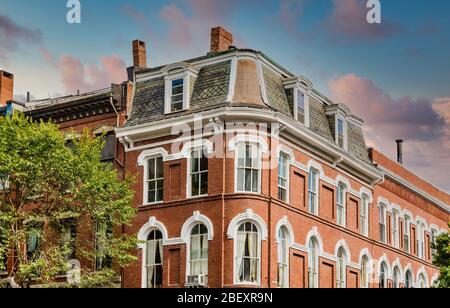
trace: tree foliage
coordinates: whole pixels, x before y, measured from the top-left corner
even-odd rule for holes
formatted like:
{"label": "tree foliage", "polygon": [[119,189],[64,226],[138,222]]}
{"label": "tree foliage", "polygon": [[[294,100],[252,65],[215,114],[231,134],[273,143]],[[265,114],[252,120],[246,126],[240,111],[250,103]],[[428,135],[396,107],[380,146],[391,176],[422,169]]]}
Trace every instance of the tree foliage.
{"label": "tree foliage", "polygon": [[[443,233],[437,237],[434,244],[432,244],[432,248],[435,249],[435,256],[433,262],[435,266],[439,267],[440,271],[440,275],[434,287],[441,288],[450,288],[450,234],[447,232]],[[449,227],[450,229],[450,222]]]}
{"label": "tree foliage", "polygon": [[[131,204],[134,193],[130,188],[131,178],[120,179],[118,174],[110,164],[100,162],[103,143],[101,138],[92,138],[87,129],[79,139],[72,140],[69,147],[65,136],[55,124],[34,121],[18,113],[11,117],[0,117],[0,256],[14,255],[14,274],[16,282],[25,287],[33,283],[48,285],[54,282],[56,277],[70,270],[67,260],[74,256],[82,263],[81,286],[98,286],[98,281],[106,281],[115,274],[111,266],[95,267],[96,263],[108,264],[118,268],[126,266],[135,259],[129,252],[137,246],[134,237],[122,235],[120,231],[121,226],[129,224],[136,214]],[[5,258],[0,257],[0,270],[5,268]],[[73,237],[74,227],[77,235]]]}

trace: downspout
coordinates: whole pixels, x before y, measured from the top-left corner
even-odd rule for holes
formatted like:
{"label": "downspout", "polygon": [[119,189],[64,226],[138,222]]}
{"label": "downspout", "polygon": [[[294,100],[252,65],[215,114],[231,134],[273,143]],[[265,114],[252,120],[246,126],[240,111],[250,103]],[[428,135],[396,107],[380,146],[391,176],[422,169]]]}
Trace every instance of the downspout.
{"label": "downspout", "polygon": [[[222,220],[221,225],[222,229],[221,248],[221,286],[223,289],[224,285],[225,261],[224,262],[225,252],[225,204],[226,182],[226,151],[227,147],[226,142],[226,134],[224,130],[222,140],[225,141],[221,143],[223,143],[222,174],[222,193],[221,202]],[[233,265],[233,282],[234,280],[234,259],[232,263]]]}
{"label": "downspout", "polygon": [[272,238],[272,229],[271,231],[272,222],[271,224],[272,219],[271,215],[272,201],[272,194],[271,190],[272,184],[271,186],[272,180],[272,131],[270,136],[269,143],[269,194],[268,215],[268,288],[271,288],[271,259],[272,252],[271,254],[272,244],[271,242]]}

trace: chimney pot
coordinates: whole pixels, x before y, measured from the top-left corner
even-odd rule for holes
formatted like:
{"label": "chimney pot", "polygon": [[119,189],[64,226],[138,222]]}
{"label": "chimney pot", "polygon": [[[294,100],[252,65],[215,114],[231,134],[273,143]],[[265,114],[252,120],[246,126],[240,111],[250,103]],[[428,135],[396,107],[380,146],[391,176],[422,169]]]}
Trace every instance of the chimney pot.
{"label": "chimney pot", "polygon": [[397,139],[396,141],[397,145],[397,161],[399,164],[403,164],[403,142],[405,142],[401,139]]}
{"label": "chimney pot", "polygon": [[2,106],[6,105],[8,101],[12,101],[13,99],[14,79],[14,75],[3,70],[0,70],[0,106]]}
{"label": "chimney pot", "polygon": [[30,102],[30,93],[28,90],[27,95],[27,102]]}
{"label": "chimney pot", "polygon": [[233,35],[222,27],[216,27],[211,29],[211,53],[215,53],[229,50],[230,48],[233,44]]}
{"label": "chimney pot", "polygon": [[133,54],[133,59],[134,67],[146,68],[147,66],[147,61],[146,46],[145,42],[138,40],[134,40],[132,44]]}

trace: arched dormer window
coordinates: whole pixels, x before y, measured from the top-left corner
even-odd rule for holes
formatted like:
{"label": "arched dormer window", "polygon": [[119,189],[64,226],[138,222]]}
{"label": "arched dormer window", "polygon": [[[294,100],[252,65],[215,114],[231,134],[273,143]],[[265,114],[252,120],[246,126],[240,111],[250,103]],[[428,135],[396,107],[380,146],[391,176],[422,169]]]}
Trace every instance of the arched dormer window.
{"label": "arched dormer window", "polygon": [[284,82],[285,91],[287,95],[289,103],[292,105],[292,109],[294,118],[300,123],[308,127],[310,121],[309,117],[310,111],[310,95],[309,93],[312,88],[312,84],[309,80],[301,76],[290,78]]}

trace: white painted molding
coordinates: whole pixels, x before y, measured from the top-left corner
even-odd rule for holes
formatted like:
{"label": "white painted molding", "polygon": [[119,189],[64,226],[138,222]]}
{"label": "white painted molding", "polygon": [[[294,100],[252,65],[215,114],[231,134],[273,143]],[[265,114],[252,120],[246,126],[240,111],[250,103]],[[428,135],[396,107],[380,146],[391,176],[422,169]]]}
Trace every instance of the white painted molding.
{"label": "white painted molding", "polygon": [[316,241],[317,246],[318,244],[320,254],[322,255],[324,253],[323,242],[322,238],[316,226],[315,226],[308,232],[305,243],[306,251],[308,251],[309,243],[312,238],[314,238]]}
{"label": "white painted molding", "polygon": [[387,270],[387,278],[392,280],[391,267],[389,260],[386,255],[384,253],[382,257],[378,259],[377,270],[377,272],[378,276],[381,272],[381,264],[384,262],[386,264]]}
{"label": "white painted molding", "polygon": [[[166,228],[163,223],[159,221],[153,216],[151,217],[150,217],[148,222],[142,226],[138,234],[138,240],[146,242],[151,231],[156,230],[160,231],[162,233],[163,239],[163,245],[166,245],[168,241],[168,233]],[[145,249],[146,246],[145,243],[139,243],[138,246],[139,249]]]}
{"label": "white painted molding", "polygon": [[287,230],[289,234],[289,246],[292,247],[295,243],[295,236],[294,231],[292,226],[288,220],[287,216],[284,216],[283,218],[278,221],[275,230],[275,239],[277,244],[279,240],[278,236],[279,232],[279,230],[283,227],[285,227]]}
{"label": "white painted molding", "polygon": [[239,214],[232,219],[228,227],[227,233],[228,239],[233,239],[236,237],[238,229],[241,223],[246,222],[250,222],[254,223],[260,233],[262,240],[266,240],[268,231],[267,232],[267,227],[265,221],[258,215],[254,213],[252,209],[247,209],[246,212]]}
{"label": "white painted molding", "polygon": [[181,239],[182,239],[184,243],[188,243],[190,239],[191,232],[193,227],[200,223],[204,225],[205,225],[208,230],[208,241],[212,241],[214,237],[214,233],[213,224],[211,220],[206,216],[201,214],[199,211],[195,211],[191,217],[187,219],[185,223],[183,225],[181,231]]}
{"label": "white painted molding", "polygon": [[137,160],[138,166],[144,166],[146,160],[159,156],[163,157],[164,162],[167,159],[168,155],[168,153],[164,148],[160,147],[158,148],[156,148],[143,151],[139,156]]}
{"label": "white painted molding", "polygon": [[265,139],[261,136],[253,135],[249,135],[239,134],[231,139],[228,144],[228,150],[231,151],[236,151],[237,147],[238,144],[242,142],[246,142],[259,144],[261,146],[260,148],[262,152],[263,153],[267,153],[269,152],[267,143]]}
{"label": "white painted molding", "polygon": [[351,253],[348,245],[345,240],[341,239],[343,240],[338,241],[335,246],[335,250],[334,254],[337,260],[338,256],[338,253],[340,248],[343,248],[345,252],[346,258],[346,264],[349,265],[350,265],[351,261]]}

